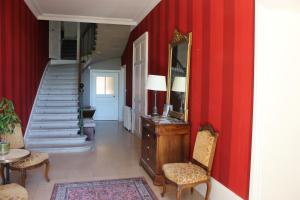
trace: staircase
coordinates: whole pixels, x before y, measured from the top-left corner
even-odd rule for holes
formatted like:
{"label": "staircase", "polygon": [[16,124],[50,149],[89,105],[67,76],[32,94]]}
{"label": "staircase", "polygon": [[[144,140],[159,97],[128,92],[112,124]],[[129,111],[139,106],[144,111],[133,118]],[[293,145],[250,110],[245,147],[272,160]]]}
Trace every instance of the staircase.
{"label": "staircase", "polygon": [[85,135],[79,135],[79,116],[78,73],[78,69],[77,65],[50,65],[46,70],[45,74],[32,114],[27,133],[25,137],[26,148],[32,150],[41,152],[56,153],[79,152],[89,151],[92,147],[92,142],[88,142]]}

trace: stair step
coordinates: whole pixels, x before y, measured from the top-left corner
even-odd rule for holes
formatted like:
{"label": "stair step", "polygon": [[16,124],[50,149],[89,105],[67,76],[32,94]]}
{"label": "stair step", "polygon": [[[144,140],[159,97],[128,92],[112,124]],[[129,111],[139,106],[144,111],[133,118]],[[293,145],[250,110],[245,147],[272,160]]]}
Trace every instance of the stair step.
{"label": "stair step", "polygon": [[79,129],[80,128],[68,129],[58,129],[52,128],[54,129],[31,129],[29,132],[29,137],[63,137],[74,136],[78,135]]}
{"label": "stair step", "polygon": [[53,95],[57,94],[58,95],[64,95],[62,94],[69,95],[78,95],[78,90],[76,89],[41,89],[40,94],[50,95],[54,94]]}
{"label": "stair step", "polygon": [[65,114],[78,113],[79,106],[78,108],[78,106],[70,107],[72,106],[66,107],[60,107],[52,106],[48,106],[46,107],[38,107],[35,109],[35,113],[40,114],[60,114],[58,113]]}
{"label": "stair step", "polygon": [[75,135],[77,136],[59,137],[28,137],[27,140],[26,144],[32,146],[36,144],[39,145],[43,144],[44,145],[57,145],[59,144],[64,145],[77,144],[81,144],[85,143],[87,137],[86,135],[80,136],[82,135]]}
{"label": "stair step", "polygon": [[79,100],[78,102],[78,100],[68,101],[48,101],[41,100],[37,101],[37,106],[42,107],[40,106],[53,107],[78,107]]}
{"label": "stair step", "polygon": [[28,149],[32,151],[42,152],[51,153],[73,153],[91,151],[93,148],[93,142],[89,141],[84,142],[86,143],[74,145],[73,144],[67,145],[55,144],[57,145],[27,145],[26,143],[26,149]]}
{"label": "stair step", "polygon": [[77,82],[78,78],[77,76],[69,75],[63,75],[65,76],[59,75],[46,75],[45,80],[48,80],[46,81],[51,80],[73,80],[75,81],[76,80]]}
{"label": "stair step", "polygon": [[56,121],[40,122],[33,122],[32,121],[31,128],[35,129],[39,129],[56,128],[67,128],[65,129],[72,128],[78,128],[79,121],[78,120],[74,120],[72,121]]}
{"label": "stair step", "polygon": [[78,115],[80,114],[76,113],[74,114],[33,114],[32,119],[35,121],[44,121],[46,120],[51,121],[51,120],[53,121],[64,120],[68,121],[73,120],[78,120]]}
{"label": "stair step", "polygon": [[78,97],[80,96],[76,95],[39,95],[38,99],[41,100],[78,100]]}
{"label": "stair step", "polygon": [[53,84],[51,85],[43,84],[41,88],[44,89],[67,89],[65,90],[72,89],[78,89],[78,84],[74,84],[62,85],[53,85]]}
{"label": "stair step", "polygon": [[70,79],[66,80],[60,79],[59,80],[53,79],[48,79],[50,80],[45,80],[44,79],[43,84],[49,84],[49,85],[53,84],[57,85],[72,84],[78,84],[78,80],[73,79],[75,80]]}

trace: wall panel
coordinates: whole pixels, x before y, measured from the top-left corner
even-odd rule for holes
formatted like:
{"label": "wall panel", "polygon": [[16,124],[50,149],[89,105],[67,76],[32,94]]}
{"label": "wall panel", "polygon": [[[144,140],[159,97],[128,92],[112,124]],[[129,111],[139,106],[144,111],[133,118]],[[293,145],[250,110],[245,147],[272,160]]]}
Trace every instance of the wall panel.
{"label": "wall panel", "polygon": [[0,98],[5,97],[13,100],[17,112],[21,119],[23,128],[26,128],[27,123],[40,79],[48,60],[48,22],[44,21],[38,21],[27,7],[23,0],[2,0],[0,3],[0,82]]}
{"label": "wall panel", "polygon": [[[171,0],[162,0],[131,33],[128,44],[122,57],[122,63],[127,65],[127,95],[126,104],[131,106],[132,89],[132,49],[133,41],[146,31],[149,31],[149,74],[167,75],[167,45],[171,39],[175,26],[182,32],[193,32],[193,38],[191,60],[191,72],[189,109],[190,107],[189,120],[192,126],[191,139],[191,151],[192,151],[198,127],[202,124],[209,122],[220,132],[220,138],[217,147],[213,172],[213,177],[244,199],[248,199],[250,165],[252,110],[253,87],[254,25],[254,0]],[[160,114],[165,101],[165,93],[160,92],[158,96],[158,106]],[[152,107],[152,92],[149,96],[149,112]]]}

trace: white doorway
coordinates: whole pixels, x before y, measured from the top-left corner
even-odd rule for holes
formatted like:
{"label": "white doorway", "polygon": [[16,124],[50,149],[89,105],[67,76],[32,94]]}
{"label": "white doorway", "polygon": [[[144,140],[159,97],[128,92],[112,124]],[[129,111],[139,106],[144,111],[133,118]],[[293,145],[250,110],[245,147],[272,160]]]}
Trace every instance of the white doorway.
{"label": "white doorway", "polygon": [[95,107],[96,111],[94,115],[95,120],[119,120],[119,72],[103,70],[91,70],[91,77],[90,81],[91,81],[90,87],[91,91],[90,90],[91,100],[91,106]]}
{"label": "white doorway", "polygon": [[146,87],[146,81],[148,73],[148,32],[146,32],[136,40],[133,44],[133,67],[132,100],[132,132],[140,137],[141,137],[141,115],[147,115],[148,111],[148,97]]}

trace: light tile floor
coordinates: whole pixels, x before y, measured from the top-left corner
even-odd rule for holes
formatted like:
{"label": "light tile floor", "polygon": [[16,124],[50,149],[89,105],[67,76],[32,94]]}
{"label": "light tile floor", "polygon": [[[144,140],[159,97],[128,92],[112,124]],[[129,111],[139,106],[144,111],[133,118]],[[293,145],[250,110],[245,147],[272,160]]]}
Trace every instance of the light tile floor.
{"label": "light tile floor", "polygon": [[[159,199],[170,200],[175,199],[176,187],[168,184],[166,196],[163,198],[160,197],[161,187],[154,186],[150,178],[143,168],[139,166],[140,150],[140,139],[127,132],[120,123],[111,121],[106,122],[97,122],[96,131],[96,144],[95,151],[91,152],[71,154],[50,154],[50,183],[46,182],[43,177],[43,169],[35,169],[28,172],[26,188],[29,192],[30,200],[49,200],[51,196],[54,183],[58,183],[78,181],[83,181],[126,178],[144,176],[148,183]],[[183,192],[182,197],[183,200],[202,200],[203,198],[195,190],[192,195],[188,190]],[[13,172],[12,177],[14,181],[18,180],[19,175]]]}

